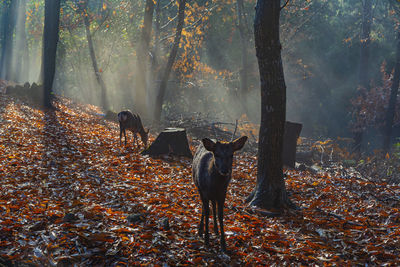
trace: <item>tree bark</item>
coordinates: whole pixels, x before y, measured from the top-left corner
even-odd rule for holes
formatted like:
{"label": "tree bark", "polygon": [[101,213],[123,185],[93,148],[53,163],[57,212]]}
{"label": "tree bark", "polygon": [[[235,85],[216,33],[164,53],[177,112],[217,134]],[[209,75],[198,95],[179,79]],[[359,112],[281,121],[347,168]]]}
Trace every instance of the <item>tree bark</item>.
{"label": "tree bark", "polygon": [[[369,49],[370,43],[370,36],[372,20],[372,0],[364,0],[363,3],[362,21],[362,25],[360,43],[360,53],[359,76],[359,86],[368,90],[369,88],[369,74],[368,76],[369,68],[369,57],[370,53]],[[361,148],[362,138],[363,140],[363,132],[354,132],[354,143],[353,150],[356,152],[360,152]],[[364,90],[360,90],[357,94],[362,94],[359,92],[364,92]]]}
{"label": "tree bark", "polygon": [[174,41],[172,49],[168,59],[168,61],[163,74],[161,80],[156,100],[155,106],[155,110],[154,114],[156,122],[160,122],[161,118],[162,106],[164,99],[165,93],[167,86],[169,76],[176,58],[181,38],[181,35],[184,24],[184,19],[186,3],[186,0],[179,0],[178,19]]}
{"label": "tree bark", "polygon": [[397,45],[395,71],[394,70],[393,82],[391,88],[391,94],[390,96],[389,103],[386,115],[385,132],[383,146],[383,148],[385,152],[389,152],[390,150],[391,139],[393,122],[396,108],[397,98],[399,86],[400,74],[400,31],[398,32]]}
{"label": "tree bark", "polygon": [[0,77],[1,77],[7,80],[12,80],[12,54],[13,40],[14,30],[16,22],[15,17],[16,19],[16,6],[17,8],[16,0],[11,0],[4,4],[2,25],[3,29],[2,35],[1,60],[1,64]]}
{"label": "tree bark", "polygon": [[161,31],[160,29],[161,25],[160,24],[161,16],[161,12],[160,1],[157,1],[156,7],[155,10],[156,17],[155,21],[154,40],[154,45],[152,51],[151,70],[153,77],[157,77],[157,72],[159,64],[158,65],[159,49],[160,35]]}
{"label": "tree bark", "polygon": [[56,60],[56,56],[57,46],[59,38],[59,28],[60,6],[60,0],[45,0],[45,20],[44,25],[43,48],[43,67],[44,71],[43,75],[44,81],[44,106],[48,108],[52,108],[52,88],[55,74]]}
{"label": "tree bark", "polygon": [[360,50],[360,54],[359,77],[359,85],[364,88],[369,89],[369,61],[370,53],[369,49],[370,45],[370,36],[372,20],[372,0],[364,0],[363,3],[362,28],[360,44],[361,45]]}
{"label": "tree bark", "polygon": [[281,55],[281,46],[279,36],[280,0],[257,0],[256,11],[254,23],[254,30],[256,53],[259,67],[261,87],[261,121],[259,133],[258,156],[257,168],[258,168],[256,188],[247,199],[250,205],[266,209],[280,211],[285,208],[294,206],[288,197],[283,176],[283,164],[282,157],[286,104],[286,88],[284,77]]}
{"label": "tree bark", "polygon": [[8,28],[8,24],[10,13],[9,15],[10,6],[11,6],[10,2],[6,2],[4,3],[3,4],[2,16],[1,25],[1,47],[0,68],[0,77],[4,79],[5,77],[5,65],[6,49],[6,45],[7,35],[9,30]]}
{"label": "tree bark", "polygon": [[17,82],[24,82],[28,81],[29,75],[29,55],[28,46],[25,28],[26,24],[26,0],[19,0],[18,15],[18,20],[16,26],[16,38],[17,54],[17,59],[15,69],[15,78]]}
{"label": "tree bark", "polygon": [[154,4],[153,0],[146,0],[146,3],[144,15],[144,20],[141,38],[137,52],[137,69],[135,95],[135,110],[143,114],[147,114],[148,111],[147,106],[146,89],[147,91],[147,70],[149,55],[149,46],[151,35],[153,17],[154,9]]}
{"label": "tree bark", "polygon": [[102,76],[99,70],[96,57],[94,48],[92,38],[90,31],[90,24],[87,11],[86,9],[88,1],[87,3],[86,1],[86,5],[83,11],[83,16],[85,28],[88,44],[92,64],[96,78],[97,81],[101,89],[101,105],[104,110],[108,109],[107,92],[106,86],[102,78]]}
{"label": "tree bark", "polygon": [[142,155],[159,156],[172,154],[174,155],[187,157],[192,158],[193,156],[190,150],[188,141],[187,139],[186,130],[182,128],[166,128],[160,133],[156,139],[148,148],[141,152]]}

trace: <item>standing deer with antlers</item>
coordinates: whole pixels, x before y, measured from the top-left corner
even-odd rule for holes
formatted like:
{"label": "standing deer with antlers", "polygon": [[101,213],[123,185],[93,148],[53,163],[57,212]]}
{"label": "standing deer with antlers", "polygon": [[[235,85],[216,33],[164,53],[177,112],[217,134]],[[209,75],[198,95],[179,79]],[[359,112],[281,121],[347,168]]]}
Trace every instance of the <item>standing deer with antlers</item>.
{"label": "standing deer with antlers", "polygon": [[197,150],[193,160],[192,167],[193,180],[199,192],[202,203],[202,213],[198,233],[200,237],[203,237],[204,225],[204,218],[205,220],[205,242],[208,247],[209,243],[209,215],[210,211],[209,207],[209,203],[211,200],[214,218],[214,230],[216,235],[218,235],[218,230],[216,214],[216,210],[218,207],[218,218],[221,232],[220,237],[221,250],[225,253],[226,249],[225,237],[223,223],[223,209],[226,196],[227,188],[231,179],[233,156],[234,152],[241,149],[247,140],[247,136],[244,136],[232,142],[215,142],[207,138],[203,139]]}

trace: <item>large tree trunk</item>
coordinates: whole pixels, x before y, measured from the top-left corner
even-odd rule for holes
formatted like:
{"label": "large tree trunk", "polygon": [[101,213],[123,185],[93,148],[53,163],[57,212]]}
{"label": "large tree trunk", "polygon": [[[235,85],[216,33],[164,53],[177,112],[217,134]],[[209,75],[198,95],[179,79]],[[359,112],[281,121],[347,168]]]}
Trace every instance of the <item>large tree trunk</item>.
{"label": "large tree trunk", "polygon": [[[88,16],[88,14],[85,7],[84,11],[83,16],[86,33],[88,44],[91,59],[93,68],[95,73],[96,79],[101,89],[101,106],[105,111],[108,107],[107,94],[107,90],[98,67],[97,61],[93,44],[92,37],[90,31],[90,24]],[[87,1],[86,4],[87,6]]]}
{"label": "large tree trunk", "polygon": [[241,41],[242,67],[240,71],[240,90],[242,97],[247,95],[248,91],[248,76],[247,47],[248,38],[246,38],[246,34],[245,32],[246,30],[245,21],[243,0],[237,0],[237,12],[238,22],[237,26],[239,31],[240,39]]}
{"label": "large tree trunk", "polygon": [[45,20],[44,25],[43,48],[43,67],[44,71],[43,75],[44,81],[44,106],[48,108],[52,108],[52,87],[54,79],[55,74],[56,60],[56,56],[57,46],[59,38],[59,28],[60,6],[60,0],[45,0]]}
{"label": "large tree trunk", "polygon": [[261,121],[259,135],[257,172],[257,182],[255,190],[247,199],[252,206],[272,210],[281,210],[287,207],[293,207],[293,203],[289,199],[287,193],[283,176],[283,164],[282,157],[286,102],[286,88],[284,77],[281,55],[281,47],[279,35],[280,0],[257,0],[256,13],[254,23],[254,29],[255,43],[260,75],[261,89]]}
{"label": "large tree trunk", "polygon": [[397,98],[399,86],[400,74],[400,32],[399,30],[398,35],[397,51],[395,68],[392,86],[391,87],[391,92],[388,109],[387,108],[386,118],[385,133],[384,137],[383,148],[385,152],[389,152],[390,149],[392,129],[393,123],[396,107]]}
{"label": "large tree trunk", "polygon": [[153,17],[154,9],[154,4],[153,0],[146,0],[146,3],[144,15],[144,20],[141,38],[137,52],[137,69],[135,95],[135,110],[143,114],[147,114],[148,111],[147,106],[146,92],[147,88],[147,84],[146,80],[147,76],[147,72],[149,53],[149,46],[151,34]]}
{"label": "large tree trunk", "polygon": [[186,4],[186,0],[179,0],[178,19],[178,23],[176,28],[176,32],[174,40],[173,47],[169,56],[168,61],[163,74],[161,80],[156,100],[154,116],[156,121],[159,122],[161,119],[162,106],[164,99],[165,93],[167,86],[169,76],[176,58],[181,38],[181,35],[184,23],[185,8]]}
{"label": "large tree trunk", "polygon": [[[372,0],[364,0],[363,2],[362,25],[362,29],[360,41],[360,53],[359,76],[359,87],[369,90],[369,57],[370,53],[369,49],[370,43],[370,36],[372,20]],[[354,145],[353,150],[360,153],[363,136],[363,131],[359,131],[354,133]],[[365,92],[365,90],[359,90],[359,95],[361,92]]]}

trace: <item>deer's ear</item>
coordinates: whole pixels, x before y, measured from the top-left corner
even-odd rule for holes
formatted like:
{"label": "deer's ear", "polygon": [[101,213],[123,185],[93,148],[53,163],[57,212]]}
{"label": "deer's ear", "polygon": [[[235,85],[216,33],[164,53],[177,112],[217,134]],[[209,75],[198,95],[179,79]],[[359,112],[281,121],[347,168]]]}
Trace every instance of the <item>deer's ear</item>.
{"label": "deer's ear", "polygon": [[243,147],[246,142],[248,138],[247,136],[243,136],[239,138],[232,142],[234,152],[235,151],[240,150],[242,147],[243,149]]}
{"label": "deer's ear", "polygon": [[211,140],[209,138],[205,138],[201,140],[203,141],[202,142],[204,146],[206,149],[207,150],[212,152],[215,151],[216,144]]}

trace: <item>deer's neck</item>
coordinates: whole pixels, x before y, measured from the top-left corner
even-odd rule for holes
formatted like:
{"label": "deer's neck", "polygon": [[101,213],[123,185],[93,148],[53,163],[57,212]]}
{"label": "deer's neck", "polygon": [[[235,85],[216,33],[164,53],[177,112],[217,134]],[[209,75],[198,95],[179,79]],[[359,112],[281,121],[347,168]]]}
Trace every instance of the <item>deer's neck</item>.
{"label": "deer's neck", "polygon": [[144,127],[141,125],[140,124],[138,131],[141,136],[144,136],[145,132]]}

